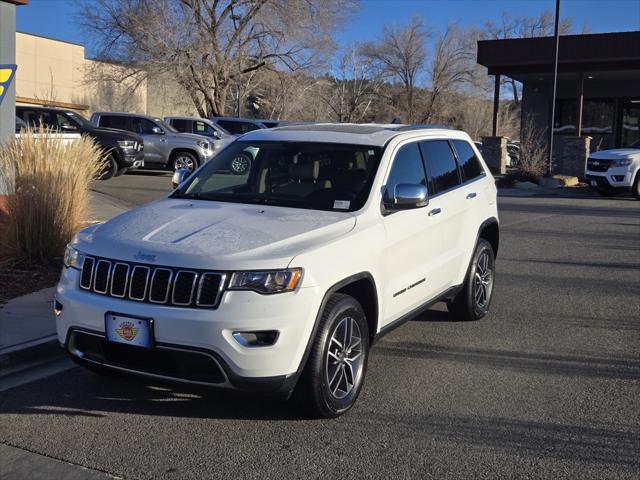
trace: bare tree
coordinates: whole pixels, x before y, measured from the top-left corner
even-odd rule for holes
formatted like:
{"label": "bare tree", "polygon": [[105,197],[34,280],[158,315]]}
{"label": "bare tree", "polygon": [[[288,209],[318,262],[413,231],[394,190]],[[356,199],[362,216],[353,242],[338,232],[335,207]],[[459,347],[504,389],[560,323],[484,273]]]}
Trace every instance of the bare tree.
{"label": "bare tree", "polygon": [[362,54],[361,47],[356,44],[352,44],[341,54],[336,71],[333,75],[321,80],[324,92],[321,96],[322,100],[327,104],[335,120],[339,122],[356,122],[363,121],[369,113],[372,103],[375,99],[383,83],[383,79],[376,70],[373,59]]}
{"label": "bare tree", "polygon": [[405,91],[408,121],[412,123],[415,119],[415,100],[416,90],[420,75],[424,72],[427,58],[426,40],[430,37],[421,18],[415,15],[405,27],[391,26],[386,26],[380,39],[376,42],[365,43],[362,50],[364,55],[376,62],[381,73],[386,79],[400,81]]}
{"label": "bare tree", "polygon": [[466,33],[454,24],[449,24],[443,34],[438,35],[433,46],[433,53],[428,72],[430,84],[425,112],[421,120],[422,123],[429,123],[438,117],[440,109],[439,101],[444,92],[455,90],[464,83],[470,80],[475,62],[474,45],[469,41]]}
{"label": "bare tree", "polygon": [[222,115],[226,112],[230,90],[245,82],[248,74],[266,68],[277,68],[295,70],[314,66],[333,46],[330,34],[340,22],[346,19],[353,5],[351,0],[97,0],[84,6],[83,14],[83,26],[97,38],[100,49],[100,58],[118,62],[132,69],[170,72],[185,90],[202,116]]}

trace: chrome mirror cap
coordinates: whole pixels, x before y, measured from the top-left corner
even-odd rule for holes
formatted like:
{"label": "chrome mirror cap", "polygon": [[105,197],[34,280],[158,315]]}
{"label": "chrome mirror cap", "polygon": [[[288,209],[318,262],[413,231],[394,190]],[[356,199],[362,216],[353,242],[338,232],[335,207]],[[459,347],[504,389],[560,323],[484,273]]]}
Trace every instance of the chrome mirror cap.
{"label": "chrome mirror cap", "polygon": [[178,187],[180,185],[188,178],[190,173],[188,169],[184,168],[180,168],[175,170],[173,175],[172,178],[172,186],[174,189]]}
{"label": "chrome mirror cap", "polygon": [[392,199],[387,190],[385,193],[385,208],[392,210],[401,210],[419,208],[427,206],[429,202],[428,197],[428,191],[426,186],[421,184],[399,184],[395,186]]}

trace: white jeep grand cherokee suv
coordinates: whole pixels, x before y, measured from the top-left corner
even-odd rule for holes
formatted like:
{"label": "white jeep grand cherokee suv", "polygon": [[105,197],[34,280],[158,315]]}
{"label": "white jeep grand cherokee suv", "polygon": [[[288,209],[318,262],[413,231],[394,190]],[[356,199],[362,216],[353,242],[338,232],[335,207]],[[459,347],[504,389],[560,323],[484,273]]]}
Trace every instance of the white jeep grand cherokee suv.
{"label": "white jeep grand cherokee suv", "polygon": [[[115,370],[159,378],[245,390],[276,393],[288,399],[295,387],[318,416],[331,417],[347,411],[358,397],[365,375],[370,348],[376,339],[437,301],[445,300],[455,320],[478,320],[487,313],[492,298],[495,259],[499,240],[495,182],[467,133],[445,129],[378,125],[320,124],[257,130],[244,135],[199,169],[166,198],[129,211],[105,223],[82,230],[67,248],[64,267],[55,298],[58,339],[75,361],[96,371]],[[226,166],[238,154],[252,155],[251,169],[244,175],[232,174]]]}

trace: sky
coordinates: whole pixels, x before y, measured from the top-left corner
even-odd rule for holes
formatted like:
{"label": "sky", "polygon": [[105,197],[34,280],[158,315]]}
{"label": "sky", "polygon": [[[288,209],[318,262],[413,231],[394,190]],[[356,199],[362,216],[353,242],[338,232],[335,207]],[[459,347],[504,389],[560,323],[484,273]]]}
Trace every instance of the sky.
{"label": "sky", "polygon": [[[483,25],[485,21],[492,19],[498,20],[504,10],[514,15],[535,16],[546,10],[555,10],[555,0],[362,0],[360,9],[336,37],[337,43],[342,45],[355,41],[363,41],[375,39],[386,23],[402,24],[415,14],[420,15],[428,25],[441,30],[450,22],[456,22],[462,26]],[[90,44],[83,31],[78,27],[77,14],[81,3],[91,3],[91,0],[30,0],[29,5],[17,7],[17,30],[24,32],[82,44]],[[561,0],[561,18],[572,17],[574,28],[579,33],[585,24],[591,33],[640,30],[640,0]],[[86,56],[93,56],[89,49]]]}

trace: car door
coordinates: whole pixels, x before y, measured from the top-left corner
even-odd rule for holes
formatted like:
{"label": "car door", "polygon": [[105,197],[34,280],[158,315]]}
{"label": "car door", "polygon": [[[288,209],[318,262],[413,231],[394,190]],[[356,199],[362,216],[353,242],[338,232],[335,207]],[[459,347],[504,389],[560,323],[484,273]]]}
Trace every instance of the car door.
{"label": "car door", "polygon": [[154,132],[154,128],[159,127],[155,123],[148,119],[143,117],[131,117],[132,130],[143,138],[144,144],[145,163],[166,164],[168,157],[168,143],[165,137],[164,130],[160,129],[161,133]]}
{"label": "car door", "polygon": [[17,115],[28,125],[32,128],[37,128],[41,125],[47,128],[57,129],[57,125],[53,116],[49,111],[35,108],[17,108],[16,111]]}
{"label": "car door", "polygon": [[466,241],[470,234],[468,226],[465,222],[465,218],[469,203],[465,198],[465,192],[461,187],[461,176],[455,156],[448,139],[435,139],[421,142],[420,145],[432,192],[429,206],[431,215],[438,218],[439,240],[442,244],[438,247],[441,257],[438,261],[440,275],[438,279],[439,287],[442,291],[459,283],[460,272],[466,255]]}
{"label": "car door", "polygon": [[[442,283],[440,279],[442,241],[440,235],[441,216],[428,214],[432,209],[430,204],[425,207],[384,214],[382,221],[386,236],[386,245],[382,260],[382,266],[384,277],[383,287],[384,303],[383,324],[391,323],[431,299],[440,292]],[[393,192],[396,185],[404,183],[427,185],[427,180],[418,142],[401,145],[396,151],[385,184],[386,192]]]}

